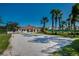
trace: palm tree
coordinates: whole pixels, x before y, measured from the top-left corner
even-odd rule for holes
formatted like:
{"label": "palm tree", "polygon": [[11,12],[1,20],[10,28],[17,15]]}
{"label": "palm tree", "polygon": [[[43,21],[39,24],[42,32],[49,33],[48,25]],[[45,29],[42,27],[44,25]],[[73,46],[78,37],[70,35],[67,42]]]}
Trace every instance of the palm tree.
{"label": "palm tree", "polygon": [[62,12],[58,9],[56,9],[55,12],[55,30],[57,27],[57,23],[59,17],[59,21],[60,21],[62,14],[59,14]]}
{"label": "palm tree", "polygon": [[70,18],[68,18],[67,21],[67,29],[70,30]]}
{"label": "palm tree", "polygon": [[70,16],[67,20],[67,28],[68,32],[72,34],[72,26],[71,19]]}
{"label": "palm tree", "polygon": [[62,34],[64,29],[64,28],[66,24],[66,22],[64,21],[60,22],[62,23],[61,28],[62,26]]}
{"label": "palm tree", "polygon": [[55,9],[53,9],[50,13],[52,16],[52,34],[54,31],[54,27],[55,15]]}
{"label": "palm tree", "polygon": [[48,18],[47,17],[43,17],[41,21],[41,24],[43,24],[42,32],[43,31],[45,30],[45,26],[48,21]]}
{"label": "palm tree", "polygon": [[[74,26],[74,34],[75,34],[76,29],[76,25],[75,25],[77,20],[78,22],[79,20],[78,16],[79,18],[79,4],[75,4],[72,8],[72,16],[73,14],[72,20],[71,20]],[[75,36],[76,35],[74,35],[74,36]]]}
{"label": "palm tree", "polygon": [[58,19],[59,19],[59,30],[61,30],[61,23],[62,19],[61,21],[62,17],[63,14],[60,12]]}
{"label": "palm tree", "polygon": [[[59,17],[59,16],[61,12],[59,9],[54,9],[50,12],[52,15],[52,29],[54,32],[54,22],[55,24],[55,30],[57,27],[57,25],[58,17],[60,21],[61,17]],[[56,32],[55,31],[55,33],[56,33]]]}
{"label": "palm tree", "polygon": [[72,21],[71,23],[72,18],[72,14],[70,14],[68,19],[67,20],[68,30],[72,30]]}

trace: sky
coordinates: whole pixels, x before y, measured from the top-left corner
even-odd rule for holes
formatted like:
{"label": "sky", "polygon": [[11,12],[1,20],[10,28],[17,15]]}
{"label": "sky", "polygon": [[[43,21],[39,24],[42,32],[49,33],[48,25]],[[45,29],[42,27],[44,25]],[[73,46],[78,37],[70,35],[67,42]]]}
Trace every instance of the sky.
{"label": "sky", "polygon": [[12,3],[8,3],[4,4],[0,4],[0,15],[5,23],[10,21],[15,22],[16,22],[21,26],[29,26],[27,25],[38,26],[38,27],[43,25],[41,24],[40,20],[41,20],[43,16],[48,17],[49,21],[46,25],[47,27],[51,26],[51,16],[50,12],[51,10],[57,8],[55,9],[59,9],[62,10],[63,14],[63,18],[61,19],[66,20],[71,12],[73,4],[69,3],[70,4],[66,3],[24,3],[26,4],[22,3],[18,3],[20,4],[16,3],[17,4]]}

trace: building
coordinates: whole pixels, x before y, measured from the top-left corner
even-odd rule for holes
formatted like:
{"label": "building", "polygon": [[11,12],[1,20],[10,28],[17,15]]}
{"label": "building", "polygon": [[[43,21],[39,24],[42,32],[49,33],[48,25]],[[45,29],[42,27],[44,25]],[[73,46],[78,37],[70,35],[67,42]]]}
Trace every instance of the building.
{"label": "building", "polygon": [[37,27],[29,25],[25,27],[21,27],[19,30],[19,31],[24,32],[40,32],[41,30],[41,28],[39,27]]}

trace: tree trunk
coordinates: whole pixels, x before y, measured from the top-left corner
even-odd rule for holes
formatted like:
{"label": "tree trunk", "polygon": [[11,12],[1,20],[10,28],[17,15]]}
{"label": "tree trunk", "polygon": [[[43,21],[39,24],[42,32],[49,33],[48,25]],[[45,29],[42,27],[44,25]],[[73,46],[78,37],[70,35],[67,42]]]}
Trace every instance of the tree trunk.
{"label": "tree trunk", "polygon": [[55,34],[57,34],[56,29],[57,31],[57,19],[55,19]]}
{"label": "tree trunk", "polygon": [[52,17],[52,34],[54,31],[54,19]]}
{"label": "tree trunk", "polygon": [[71,25],[70,29],[71,33],[71,36],[73,32],[71,31],[73,31],[72,26],[72,22]]}
{"label": "tree trunk", "polygon": [[75,36],[76,32],[75,34],[76,29],[75,22],[74,23],[74,30],[73,34],[74,38]]}
{"label": "tree trunk", "polygon": [[64,26],[62,24],[62,35],[63,33],[63,28]]}
{"label": "tree trunk", "polygon": [[45,23],[44,21],[43,28],[43,32],[45,28]]}
{"label": "tree trunk", "polygon": [[61,30],[60,25],[61,27],[60,22],[60,17],[59,20],[59,30]]}

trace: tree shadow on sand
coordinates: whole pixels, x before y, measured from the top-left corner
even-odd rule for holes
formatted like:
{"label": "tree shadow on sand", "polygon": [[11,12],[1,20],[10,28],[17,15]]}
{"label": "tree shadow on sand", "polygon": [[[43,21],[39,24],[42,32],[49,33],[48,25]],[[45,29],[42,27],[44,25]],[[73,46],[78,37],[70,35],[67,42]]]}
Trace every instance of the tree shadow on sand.
{"label": "tree shadow on sand", "polygon": [[28,42],[39,43],[49,43],[49,41],[55,42],[59,44],[61,43],[64,44],[68,42],[73,42],[71,40],[61,39],[57,37],[51,37],[45,36],[41,38],[40,37],[36,38],[33,39],[35,40],[31,40]]}
{"label": "tree shadow on sand", "polygon": [[[48,43],[50,40],[50,38],[46,36],[43,37],[39,38],[41,37],[35,38],[33,38],[35,39],[28,42],[39,43]],[[55,37],[52,38],[57,39]]]}
{"label": "tree shadow on sand", "polygon": [[66,39],[62,38],[64,39],[57,39],[59,38],[53,39],[52,36],[50,40],[53,42],[56,42],[57,44],[51,46],[41,51],[41,52],[45,53],[49,53],[60,50],[60,48],[70,44],[71,42],[72,44],[72,40]]}
{"label": "tree shadow on sand", "polygon": [[60,48],[65,46],[71,43],[73,41],[69,39],[66,39],[62,38],[64,39],[56,37],[51,37],[45,36],[41,38],[33,38],[35,39],[28,42],[39,43],[49,43],[49,41],[56,42],[58,44],[54,45],[53,45],[41,51],[43,53],[48,53],[56,51],[60,49]]}
{"label": "tree shadow on sand", "polygon": [[50,47],[47,48],[43,50],[40,51],[43,53],[49,53],[49,54],[56,51],[60,50],[60,48],[70,44],[72,42],[68,42],[64,43],[59,43]]}

